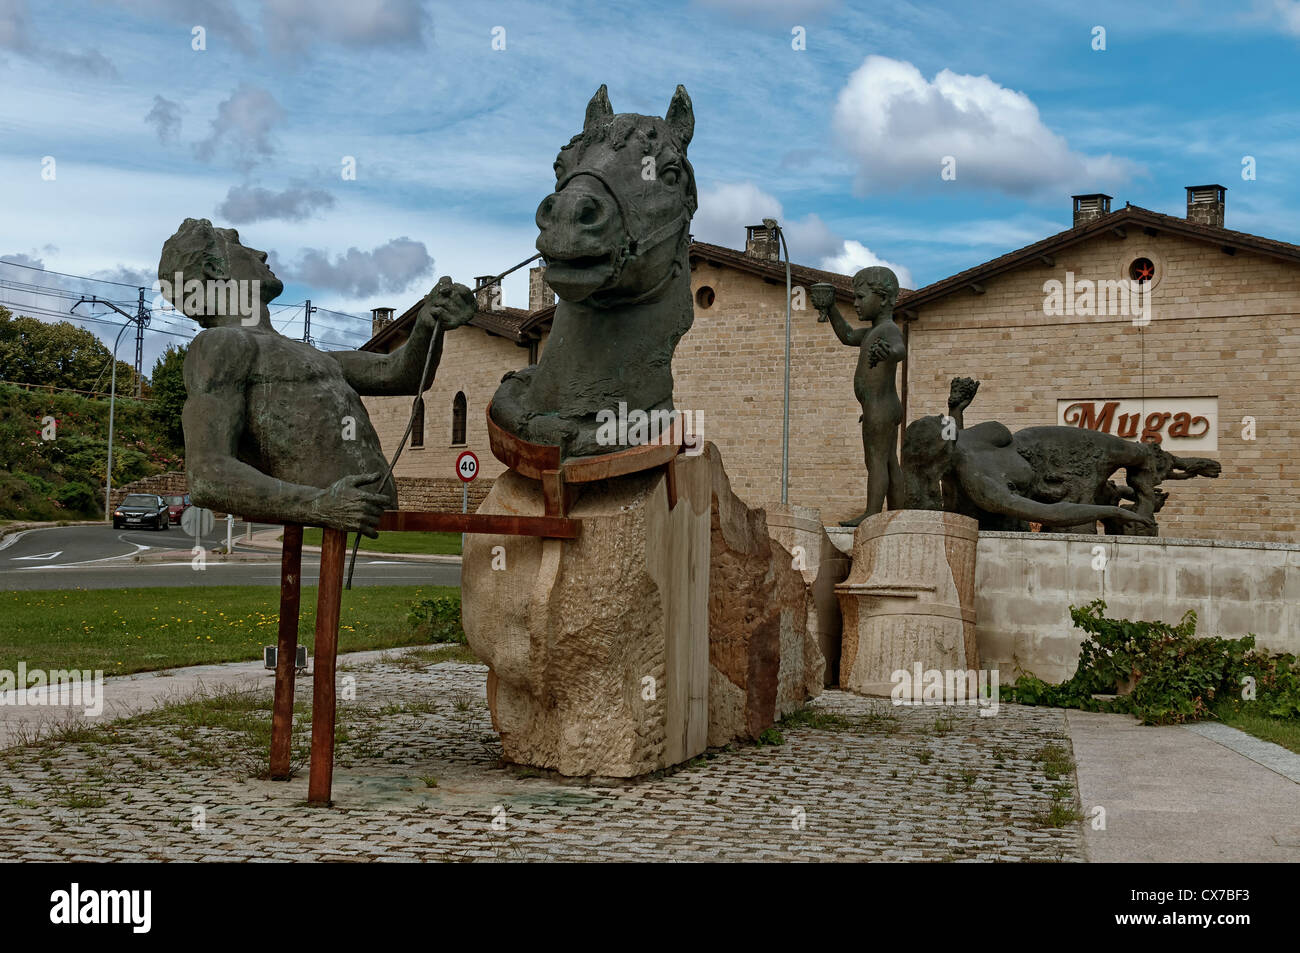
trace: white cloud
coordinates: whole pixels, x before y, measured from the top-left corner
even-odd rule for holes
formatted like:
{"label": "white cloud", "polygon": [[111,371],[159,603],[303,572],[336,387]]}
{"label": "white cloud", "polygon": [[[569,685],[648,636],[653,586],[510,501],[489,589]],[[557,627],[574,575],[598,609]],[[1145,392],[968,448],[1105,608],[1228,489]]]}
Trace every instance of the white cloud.
{"label": "white cloud", "polygon": [[896,272],[902,287],[913,287],[909,268],[882,259],[859,241],[845,239],[838,235],[816,214],[810,214],[801,219],[786,221],[780,201],[751,183],[721,184],[701,192],[699,209],[692,223],[692,234],[700,240],[729,247],[737,247],[743,243],[744,226],[760,224],[764,217],[773,217],[782,223],[792,262],[849,275],[864,267],[883,264]]}
{"label": "white cloud", "polygon": [[212,133],[194,146],[195,156],[209,162],[223,145],[233,154],[239,166],[246,169],[271,156],[275,150],[271,132],[286,118],[287,113],[270,92],[260,87],[242,82],[232,95],[218,105],[217,116],[211,121]]}
{"label": "white cloud", "polygon": [[282,219],[288,221],[304,221],[318,211],[334,207],[335,198],[325,190],[307,188],[301,185],[294,185],[281,192],[275,192],[258,186],[238,185],[232,186],[223,202],[216,208],[216,214],[227,222],[238,225],[274,219]]}
{"label": "white cloud", "polygon": [[1284,31],[1293,35],[1300,36],[1300,0],[1272,0],[1272,12],[1276,17]]}
{"label": "white cloud", "polygon": [[821,266],[826,270],[851,275],[866,267],[879,266],[887,267],[894,271],[902,288],[914,288],[913,280],[910,270],[904,266],[882,259],[861,243],[855,240],[845,240],[843,244],[843,249],[839,254],[826,258]]}
{"label": "white cloud", "polygon": [[79,51],[47,47],[35,41],[31,35],[30,12],[27,0],[0,0],[0,49],[9,49],[34,61],[56,60],[61,66],[102,79],[117,79],[118,73],[112,62],[102,53],[94,49]]}
{"label": "white cloud", "polygon": [[392,240],[370,251],[362,251],[354,247],[331,261],[328,253],[317,249],[305,248],[299,261],[278,273],[311,286],[336,291],[350,297],[372,296],[379,292],[392,293],[404,292],[418,278],[429,275],[433,271],[434,261],[423,242],[416,242],[404,236]]}
{"label": "white cloud", "polygon": [[144,117],[144,121],[154,127],[160,143],[165,143],[175,139],[179,134],[182,122],[181,115],[183,108],[179,103],[168,99],[160,95],[155,95],[150,112]]}
{"label": "white cloud", "polygon": [[277,50],[303,49],[316,39],[328,40],[352,47],[417,47],[423,45],[423,33],[429,22],[428,12],[419,0],[265,0],[264,19],[270,47]]}
{"label": "white cloud", "polygon": [[751,183],[721,184],[713,189],[701,191],[699,207],[692,220],[691,231],[696,239],[733,248],[743,243],[744,226],[760,224],[764,217],[782,218],[783,212],[780,202]]}
{"label": "white cloud", "polygon": [[30,29],[29,16],[26,0],[0,0],[0,48],[18,51],[24,51],[30,48],[31,42],[28,33]]}
{"label": "white cloud", "polygon": [[[1065,139],[1045,126],[1034,103],[1024,94],[1001,86],[988,77],[959,74],[944,68],[929,82],[912,63],[872,54],[852,75],[838,96],[832,119],[839,142],[857,162],[857,186],[863,190],[909,186],[990,188],[1019,196],[1040,191],[1070,189],[1085,191],[1129,177],[1132,164],[1109,155],[1091,156],[1072,150]],[[941,164],[948,155],[956,160],[954,181],[941,181]]]}

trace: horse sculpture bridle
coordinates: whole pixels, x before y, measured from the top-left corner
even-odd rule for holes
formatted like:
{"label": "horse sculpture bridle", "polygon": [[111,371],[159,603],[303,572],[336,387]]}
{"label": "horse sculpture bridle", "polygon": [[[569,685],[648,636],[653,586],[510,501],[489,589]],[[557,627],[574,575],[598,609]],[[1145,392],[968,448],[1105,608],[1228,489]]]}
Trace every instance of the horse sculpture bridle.
{"label": "horse sculpture bridle", "polygon": [[[675,236],[680,244],[688,235],[691,215],[684,207],[674,219],[639,237],[633,237],[631,220],[627,214],[623,199],[604,174],[597,169],[579,169],[570,173],[557,182],[554,192],[559,193],[576,177],[585,175],[596,179],[614,202],[624,227],[624,238],[612,257],[613,271],[605,283],[606,288],[616,285],[626,265],[640,255]],[[632,297],[624,298],[600,297],[600,289],[590,296],[603,306],[634,304],[653,299],[679,274],[680,264],[675,262],[673,268],[650,289]],[[694,189],[694,175],[689,163],[683,159],[683,165],[689,177],[688,191]]]}

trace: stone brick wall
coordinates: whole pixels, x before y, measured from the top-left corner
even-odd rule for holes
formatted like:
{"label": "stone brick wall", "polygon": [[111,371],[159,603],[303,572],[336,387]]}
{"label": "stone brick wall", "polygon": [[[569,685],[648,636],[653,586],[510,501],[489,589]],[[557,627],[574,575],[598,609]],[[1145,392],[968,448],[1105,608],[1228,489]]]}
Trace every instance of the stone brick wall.
{"label": "stone brick wall", "polygon": [[[1254,633],[1259,647],[1276,652],[1300,653],[1300,545],[1198,541],[1193,540],[981,532],[976,561],[977,634],[982,668],[999,670],[1004,685],[1014,680],[1016,666],[1054,683],[1074,674],[1084,633],[1072,627],[1067,607],[1105,598],[1108,617],[1178,622],[1188,608],[1198,612],[1198,635],[1235,638]],[[1094,570],[1094,546],[1104,545],[1105,571]]]}
{"label": "stone brick wall", "polygon": [[[1056,253],[1054,266],[1033,265],[981,283],[986,293],[960,292],[924,309],[908,326],[907,418],[945,412],[949,378],[972,375],[983,382],[966,422],[998,419],[1013,429],[1056,423],[1056,399],[1096,397],[1218,397],[1220,478],[1166,483],[1172,495],[1160,517],[1162,535],[1293,542],[1300,536],[1300,417],[1289,411],[1300,391],[1300,267],[1240,251],[1230,256],[1211,244],[1131,229],[1125,239],[1110,235]],[[701,262],[692,273],[692,294],[707,284],[715,293],[711,307],[696,306],[695,324],[678,346],[674,361],[677,407],[702,415],[703,436],[717,444],[737,494],[753,507],[780,501],[785,283]],[[852,380],[857,357],[810,308],[792,313],[789,503],[819,508],[828,524],[858,514],[865,503],[867,479]],[[472,327],[449,333],[441,367],[427,399],[425,448],[405,451],[397,473],[403,477],[452,478],[458,447],[450,446],[451,402],[460,389],[468,396],[467,446],[479,454],[484,478],[502,472],[487,445],[484,411],[504,372],[526,365],[528,350]],[[1128,317],[1049,317],[1043,313],[1043,282],[1072,271],[1078,279],[1125,279],[1130,261],[1148,256],[1157,267],[1151,324],[1139,330]],[[366,398],[367,407],[389,454],[410,411],[407,398]],[[1257,440],[1242,440],[1242,418],[1255,417]]]}
{"label": "stone brick wall", "polygon": [[[423,447],[406,446],[395,472],[398,479],[406,477],[456,482],[456,511],[460,506],[459,480],[455,476],[455,460],[465,448],[474,451],[480,462],[480,475],[475,485],[496,477],[505,469],[490,452],[486,426],[486,408],[505,372],[522,368],[528,365],[528,348],[470,325],[447,333],[444,340],[444,352],[432,386],[425,394],[425,426]],[[407,424],[411,406],[411,397],[365,397],[362,401],[381,440],[385,456],[390,458]],[[466,443],[452,444],[452,405],[458,391],[466,395]]]}
{"label": "stone brick wall", "polygon": [[[785,331],[785,286],[750,274],[701,262],[692,273],[692,293],[707,285],[714,290],[714,302],[708,309],[696,305],[694,325],[678,345],[673,365],[677,408],[703,414],[703,435],[718,446],[736,494],[754,507],[780,502]],[[858,405],[852,387],[858,351],[840,344],[829,323],[820,323],[812,307],[792,312],[790,406],[790,503],[819,508],[823,519],[831,523],[860,513],[865,504],[867,479],[863,461]]]}
{"label": "stone brick wall", "polygon": [[185,472],[181,471],[170,471],[151,476],[113,489],[110,497],[113,508],[118,506],[126,495],[133,493],[155,494],[164,496],[182,495],[188,492]]}
{"label": "stone brick wall", "polygon": [[[404,510],[446,512],[462,512],[462,481],[458,478],[397,477],[399,508]],[[494,479],[480,477],[469,484],[468,512],[473,513],[491,489]]]}

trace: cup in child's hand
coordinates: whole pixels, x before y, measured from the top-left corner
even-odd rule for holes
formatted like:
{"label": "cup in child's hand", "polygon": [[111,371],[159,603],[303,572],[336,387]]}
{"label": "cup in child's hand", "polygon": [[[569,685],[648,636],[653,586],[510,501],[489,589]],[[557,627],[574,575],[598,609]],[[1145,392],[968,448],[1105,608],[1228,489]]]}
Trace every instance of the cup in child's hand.
{"label": "cup in child's hand", "polygon": [[831,283],[819,282],[810,285],[810,299],[815,308],[819,311],[826,311],[833,305],[835,298],[835,288]]}

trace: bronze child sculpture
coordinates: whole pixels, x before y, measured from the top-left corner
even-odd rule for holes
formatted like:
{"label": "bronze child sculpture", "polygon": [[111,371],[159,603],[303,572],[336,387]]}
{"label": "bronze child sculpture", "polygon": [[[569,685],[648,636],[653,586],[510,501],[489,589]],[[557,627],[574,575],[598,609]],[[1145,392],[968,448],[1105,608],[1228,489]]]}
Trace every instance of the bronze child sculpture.
{"label": "bronze child sculpture", "polygon": [[[194,504],[258,521],[310,525],[375,535],[382,511],[396,507],[396,490],[391,481],[383,484],[388,466],[360,395],[414,395],[432,340],[434,368],[441,355],[444,329],[462,326],[475,314],[474,293],[444,277],[424,300],[406,345],[389,354],[349,351],[324,352],[280,334],[271,325],[267,306],[284,288],[266,263],[266,253],[243,246],[235,229],[214,228],[209,220],[187,219],[163,247],[158,271],[165,297],[205,328],[190,345],[183,370],[188,396],[183,412],[188,484]],[[256,302],[251,315],[224,302],[212,310],[182,289],[223,284],[244,286],[251,283],[261,292],[244,300]]]}
{"label": "bronze child sculpture", "polygon": [[900,328],[892,319],[899,292],[898,278],[890,268],[876,266],[862,269],[854,276],[855,308],[861,322],[870,322],[870,327],[853,328],[836,308],[833,285],[816,283],[810,288],[813,305],[828,319],[842,344],[859,348],[860,354],[854,378],[854,391],[863,411],[861,419],[865,463],[868,471],[868,498],[865,511],[856,518],[840,522],[844,526],[856,526],[868,516],[882,512],[887,501],[891,510],[903,509],[905,492],[904,481],[897,455],[898,432],[902,419],[902,407],[896,387],[896,369],[907,353]]}

